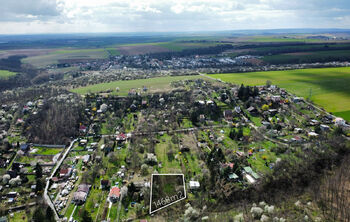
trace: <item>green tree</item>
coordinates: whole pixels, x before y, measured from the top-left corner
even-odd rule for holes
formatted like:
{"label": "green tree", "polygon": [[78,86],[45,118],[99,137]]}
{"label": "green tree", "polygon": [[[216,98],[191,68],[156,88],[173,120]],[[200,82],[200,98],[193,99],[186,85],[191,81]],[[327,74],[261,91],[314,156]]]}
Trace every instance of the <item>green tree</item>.
{"label": "green tree", "polygon": [[35,192],[37,193],[42,191],[44,187],[43,183],[41,179],[37,179],[36,181],[36,185]]}
{"label": "green tree", "polygon": [[48,206],[46,210],[46,221],[51,222],[55,222],[55,219],[53,209],[52,211],[51,207]]}
{"label": "green tree", "polygon": [[85,209],[83,209],[81,213],[82,222],[93,222],[92,218],[89,212]]}
{"label": "green tree", "polygon": [[40,164],[38,162],[35,167],[35,171],[36,179],[42,178],[42,168]]}
{"label": "green tree", "polygon": [[33,214],[32,221],[37,222],[41,222],[45,221],[45,216],[43,212],[43,210],[41,206],[40,206],[36,208]]}
{"label": "green tree", "polygon": [[243,128],[239,128],[237,135],[237,139],[241,139],[243,136]]}

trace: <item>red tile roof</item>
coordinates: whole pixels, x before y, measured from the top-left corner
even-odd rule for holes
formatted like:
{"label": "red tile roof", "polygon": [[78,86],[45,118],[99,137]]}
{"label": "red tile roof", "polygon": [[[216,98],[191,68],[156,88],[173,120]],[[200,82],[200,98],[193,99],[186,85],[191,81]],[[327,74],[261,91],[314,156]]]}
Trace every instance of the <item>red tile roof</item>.
{"label": "red tile roof", "polygon": [[110,191],[109,196],[112,197],[110,196],[119,197],[120,195],[120,189],[117,187],[113,187]]}

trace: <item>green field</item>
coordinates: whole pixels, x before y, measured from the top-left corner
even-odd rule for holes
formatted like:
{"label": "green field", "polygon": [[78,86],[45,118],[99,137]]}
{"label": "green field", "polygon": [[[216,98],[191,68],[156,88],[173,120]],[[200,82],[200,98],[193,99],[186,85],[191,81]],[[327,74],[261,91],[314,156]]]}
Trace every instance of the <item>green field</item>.
{"label": "green field", "polygon": [[348,61],[350,58],[350,50],[334,50],[330,51],[323,51],[299,53],[289,53],[267,56],[264,57],[263,60],[268,63],[275,64],[285,64],[310,63],[317,62],[338,61]]}
{"label": "green field", "polygon": [[311,100],[317,104],[325,108],[327,111],[332,112],[350,121],[350,67],[344,68],[330,68],[308,69],[281,71],[256,72],[246,73],[216,74],[210,76],[224,81],[238,84],[255,85],[264,85],[268,80],[282,88],[284,88],[300,97],[308,98],[311,93]]}
{"label": "green field", "polygon": [[104,59],[108,57],[108,53],[103,49],[63,49],[51,53],[46,55],[35,56],[29,57],[22,59],[23,64],[24,63],[28,63],[39,68],[45,67],[52,64],[58,64],[59,60],[82,59]]}
{"label": "green field", "polygon": [[283,38],[279,36],[274,37],[272,36],[258,36],[248,40],[248,42],[319,42],[320,40],[311,39],[301,38]]}
{"label": "green field", "polygon": [[[192,76],[176,76],[160,77],[147,79],[143,79],[124,81],[115,81],[107,83],[96,84],[78,88],[71,90],[72,92],[80,94],[95,93],[110,90],[115,94],[123,96],[127,95],[130,89],[136,89],[140,88],[141,90],[145,85],[150,92],[165,91],[171,89],[170,83],[174,81],[183,80],[197,79],[202,77],[198,75]],[[119,87],[119,92],[116,92],[116,87]]]}
{"label": "green field", "polygon": [[17,74],[15,72],[11,72],[7,70],[0,70],[0,79],[7,79],[12,76],[14,76]]}

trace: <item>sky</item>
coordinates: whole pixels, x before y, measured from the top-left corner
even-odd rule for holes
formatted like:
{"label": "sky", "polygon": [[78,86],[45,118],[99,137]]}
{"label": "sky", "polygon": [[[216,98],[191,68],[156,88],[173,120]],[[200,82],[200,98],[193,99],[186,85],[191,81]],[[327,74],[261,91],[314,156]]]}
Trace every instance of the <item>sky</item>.
{"label": "sky", "polygon": [[350,28],[350,0],[0,0],[0,34],[24,34],[47,33],[83,33],[106,32],[175,32],[236,30],[257,29],[304,28]]}

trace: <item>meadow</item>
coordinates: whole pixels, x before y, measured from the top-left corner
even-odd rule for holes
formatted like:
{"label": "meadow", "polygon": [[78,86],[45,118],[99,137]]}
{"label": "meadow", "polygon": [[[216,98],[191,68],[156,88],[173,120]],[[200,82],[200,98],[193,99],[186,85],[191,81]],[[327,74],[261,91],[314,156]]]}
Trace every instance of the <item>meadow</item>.
{"label": "meadow", "polygon": [[268,80],[282,88],[284,88],[295,95],[311,99],[316,104],[324,108],[328,111],[349,121],[350,121],[350,67],[343,67],[339,68],[329,68],[307,69],[280,71],[254,72],[246,73],[216,74],[209,76],[226,82],[249,85],[264,85]]}
{"label": "meadow", "polygon": [[7,79],[12,76],[15,76],[16,74],[17,73],[6,70],[0,70],[0,79]]}
{"label": "meadow", "polygon": [[[109,90],[112,90],[114,94],[122,96],[126,96],[131,89],[142,89],[144,85],[147,87],[149,92],[167,91],[167,90],[171,89],[170,83],[174,81],[183,80],[197,79],[202,77],[198,75],[193,75],[189,76],[174,76],[160,77],[145,79],[132,80],[124,81],[112,81],[114,82],[96,84],[78,88],[71,90],[72,92],[80,94],[94,93],[101,92]],[[119,87],[119,91],[116,93],[116,87]]]}

